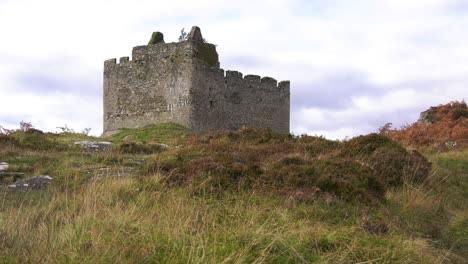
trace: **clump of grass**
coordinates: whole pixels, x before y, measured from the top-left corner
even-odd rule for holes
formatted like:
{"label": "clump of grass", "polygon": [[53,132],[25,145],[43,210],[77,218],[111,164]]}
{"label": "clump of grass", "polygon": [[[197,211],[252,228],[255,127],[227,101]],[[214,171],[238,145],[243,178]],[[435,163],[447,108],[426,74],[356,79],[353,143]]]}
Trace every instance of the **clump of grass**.
{"label": "clump of grass", "polygon": [[35,129],[31,129],[24,132],[19,130],[7,136],[16,140],[17,146],[28,149],[37,150],[54,150],[62,149],[65,147],[52,137],[50,133],[45,133],[39,130]]}
{"label": "clump of grass", "polygon": [[163,145],[159,144],[150,143],[146,144],[131,142],[126,142],[124,143],[123,143],[118,146],[118,150],[122,153],[129,154],[154,154],[159,153],[165,150],[165,148]]}
{"label": "clump of grass", "polygon": [[407,176],[411,176],[409,180],[414,181],[423,181],[428,175],[431,168],[431,164],[415,150],[409,152],[400,145],[389,138],[385,136],[377,134],[371,134],[369,135],[356,137],[344,143],[342,154],[346,157],[351,157],[361,162],[367,166],[373,169],[376,176],[381,183],[386,187],[401,186]]}
{"label": "clump of grass", "polygon": [[468,255],[468,212],[464,211],[457,211],[443,232],[443,240],[456,251],[460,252],[465,255]]}
{"label": "clump of grass", "polygon": [[349,160],[336,161],[331,160],[327,161],[321,161],[314,164],[314,173],[317,177],[317,186],[322,190],[333,193],[339,196],[349,200],[361,199],[362,201],[371,199],[375,197],[379,198],[384,196],[384,185],[373,175],[374,171],[367,167],[362,165],[355,161]]}

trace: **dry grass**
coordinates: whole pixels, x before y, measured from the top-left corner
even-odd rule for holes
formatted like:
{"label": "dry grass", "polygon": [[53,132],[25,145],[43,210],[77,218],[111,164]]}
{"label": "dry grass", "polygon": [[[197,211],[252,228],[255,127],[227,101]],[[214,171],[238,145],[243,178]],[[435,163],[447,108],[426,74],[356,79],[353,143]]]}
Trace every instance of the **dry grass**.
{"label": "dry grass", "polygon": [[[15,170],[23,170],[27,175],[49,173],[55,178],[54,184],[48,191],[31,191],[27,193],[0,192],[0,263],[461,263],[466,263],[467,257],[468,195],[468,177],[467,172],[468,154],[467,150],[426,154],[434,165],[431,174],[422,181],[412,181],[412,177],[402,177],[403,183],[386,187],[383,197],[370,203],[362,200],[342,197],[332,189],[326,192],[301,178],[305,175],[341,173],[337,168],[319,171],[321,163],[333,156],[348,161],[354,157],[359,166],[367,167],[375,156],[366,154],[360,146],[359,156],[349,155],[342,143],[311,137],[294,138],[278,136],[262,131],[236,133],[221,133],[198,138],[186,138],[183,146],[152,154],[129,154],[121,152],[119,146],[105,153],[92,153],[69,147],[49,150],[4,143],[0,149],[0,160],[9,162]],[[99,172],[100,167],[108,167],[115,173],[132,167],[133,172],[124,177],[111,178],[82,183]],[[296,182],[285,187],[270,180],[280,177],[280,172]],[[134,163],[139,159],[146,159],[145,164]],[[74,137],[67,134],[68,139],[59,142],[69,142]],[[317,166],[315,173],[310,166]]]}
{"label": "dry grass", "polygon": [[[161,177],[157,175],[142,180],[130,179],[98,181],[72,193],[53,190],[49,193],[31,193],[21,196],[5,193],[2,198],[3,207],[8,209],[1,213],[0,244],[3,261],[39,263],[60,263],[65,262],[80,263],[155,263],[160,262],[183,263],[306,263],[314,262],[327,263],[357,263],[371,261],[378,263],[451,263],[462,260],[447,250],[437,248],[430,239],[416,238],[399,234],[371,235],[360,227],[358,215],[352,216],[349,223],[342,223],[339,218],[320,220],[321,216],[316,210],[350,210],[339,204],[327,205],[317,202],[308,204],[298,203],[292,205],[283,199],[250,193],[231,193],[222,198],[192,197],[186,189],[166,189],[161,183]],[[365,209],[357,206],[360,211]]]}

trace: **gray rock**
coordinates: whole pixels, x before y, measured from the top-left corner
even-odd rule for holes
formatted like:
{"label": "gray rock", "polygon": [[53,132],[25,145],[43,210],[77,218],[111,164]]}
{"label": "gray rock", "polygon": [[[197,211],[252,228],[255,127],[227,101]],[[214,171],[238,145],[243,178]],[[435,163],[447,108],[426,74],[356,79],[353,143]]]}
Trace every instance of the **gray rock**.
{"label": "gray rock", "polygon": [[99,180],[110,178],[120,178],[130,176],[134,171],[134,169],[130,168],[124,168],[120,170],[116,171],[112,171],[111,168],[104,167],[99,169],[102,173],[97,174],[81,183],[83,184],[81,185],[86,185],[92,182]]}
{"label": "gray rock", "polygon": [[417,122],[421,124],[430,125],[434,122],[434,116],[438,109],[438,107],[430,107],[429,109],[425,111],[420,113],[420,116]]}
{"label": "gray rock", "polygon": [[50,184],[52,182],[53,178],[47,175],[43,175],[41,176],[37,176],[27,179],[18,181],[14,183],[7,186],[5,187],[8,189],[23,191],[34,190],[39,190],[47,188]]}
{"label": "gray rock", "polygon": [[146,162],[145,159],[128,159],[128,163],[132,164],[133,166],[133,164],[138,165],[144,164]]}
{"label": "gray rock", "polygon": [[188,36],[188,40],[199,43],[203,43],[203,39],[200,28],[196,26],[193,26]]}
{"label": "gray rock", "polygon": [[8,169],[9,168],[9,164],[5,162],[0,162],[0,171],[3,171]]}
{"label": "gray rock", "polygon": [[79,145],[86,149],[91,150],[97,151],[101,151],[109,149],[112,145],[112,143],[110,142],[100,141],[102,142],[92,141],[77,141],[79,142],[74,142],[74,145]]}
{"label": "gray rock", "polygon": [[152,144],[157,145],[163,148],[164,149],[168,149],[171,147],[169,145],[162,143],[154,143]]}

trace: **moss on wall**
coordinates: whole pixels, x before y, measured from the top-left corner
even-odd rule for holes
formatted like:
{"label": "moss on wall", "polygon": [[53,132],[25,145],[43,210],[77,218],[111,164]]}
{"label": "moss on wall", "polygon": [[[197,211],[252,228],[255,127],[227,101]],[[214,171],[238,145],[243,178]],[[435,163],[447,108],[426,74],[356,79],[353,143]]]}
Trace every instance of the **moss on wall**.
{"label": "moss on wall", "polygon": [[219,61],[218,54],[216,50],[216,46],[212,44],[208,43],[203,43],[198,46],[198,56],[196,57],[207,63],[208,65],[213,67],[217,65]]}
{"label": "moss on wall", "polygon": [[160,43],[164,43],[164,37],[162,33],[160,32],[153,32],[153,33],[149,42],[148,45],[156,44]]}

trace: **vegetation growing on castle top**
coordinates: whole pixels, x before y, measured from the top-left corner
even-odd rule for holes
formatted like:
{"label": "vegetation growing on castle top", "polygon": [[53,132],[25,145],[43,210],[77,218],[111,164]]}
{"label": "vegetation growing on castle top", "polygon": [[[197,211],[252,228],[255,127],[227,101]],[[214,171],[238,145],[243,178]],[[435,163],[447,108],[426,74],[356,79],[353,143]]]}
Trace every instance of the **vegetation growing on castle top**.
{"label": "vegetation growing on castle top", "polygon": [[150,40],[148,44],[149,45],[155,44],[164,43],[164,37],[162,33],[160,32],[153,32]]}
{"label": "vegetation growing on castle top", "polygon": [[201,59],[203,61],[208,65],[212,67],[214,67],[218,64],[219,60],[215,45],[210,43],[203,43],[198,45],[198,51],[197,58]]}

